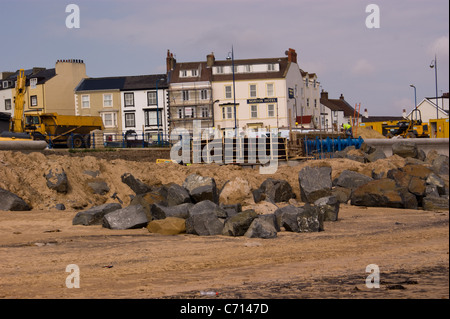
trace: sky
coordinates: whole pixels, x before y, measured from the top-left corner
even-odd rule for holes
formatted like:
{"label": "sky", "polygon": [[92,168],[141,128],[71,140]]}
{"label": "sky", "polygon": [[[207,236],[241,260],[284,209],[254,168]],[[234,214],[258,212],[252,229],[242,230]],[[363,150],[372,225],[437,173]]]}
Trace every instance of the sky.
{"label": "sky", "polygon": [[[367,108],[370,115],[382,115],[401,116],[402,110],[414,108],[415,94],[411,84],[415,86],[418,104],[424,97],[434,97],[436,93],[435,69],[429,68],[436,55],[438,95],[449,91],[449,0],[275,0],[75,0],[0,0],[0,18],[1,36],[0,71],[15,71],[20,68],[44,67],[53,69],[58,59],[82,59],[86,63],[87,75],[91,77],[120,76],[165,73],[166,54],[169,49],[179,62],[206,61],[206,55],[213,52],[217,60],[225,60],[232,47],[235,59],[284,57],[287,49],[296,49],[300,68],[310,73],[316,73],[323,89],[329,93],[329,98],[338,98],[342,93],[349,105],[361,104],[361,112]],[[79,28],[67,28],[66,19],[74,12],[65,10],[68,4],[76,4],[79,9]],[[370,4],[377,5],[378,11],[367,10]]]}

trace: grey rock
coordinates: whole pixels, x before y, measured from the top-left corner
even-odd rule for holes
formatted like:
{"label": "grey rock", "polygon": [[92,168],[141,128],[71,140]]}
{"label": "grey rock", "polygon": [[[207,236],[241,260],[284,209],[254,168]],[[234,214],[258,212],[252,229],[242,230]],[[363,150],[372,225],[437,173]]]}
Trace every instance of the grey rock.
{"label": "grey rock", "polygon": [[429,198],[434,197],[440,197],[440,195],[437,187],[438,186],[430,184],[432,185],[427,185],[425,190],[425,194],[424,196]]}
{"label": "grey rock", "polygon": [[93,207],[87,210],[79,212],[76,214],[72,221],[72,225],[82,225],[86,226],[93,225],[98,225],[102,224],[104,216],[109,213],[122,208],[121,204],[115,203],[108,203],[99,206]]}
{"label": "grey rock", "polygon": [[158,193],[148,192],[149,193],[141,194],[137,195],[133,197],[130,203],[130,206],[137,205],[139,205],[143,207],[146,212],[148,220],[151,221],[153,218],[152,213],[152,209],[155,204],[159,204],[163,206],[167,206],[167,204],[164,197]]}
{"label": "grey rock", "polygon": [[337,221],[338,219],[338,215],[340,206],[339,202],[335,196],[327,196],[329,197],[324,197],[319,199],[314,202],[314,205],[318,207],[323,215],[323,220],[326,221]]}
{"label": "grey rock", "polygon": [[233,216],[226,220],[222,232],[223,235],[234,236],[243,236],[248,229],[253,220],[258,216],[256,212],[250,209],[239,213]]}
{"label": "grey rock", "polygon": [[363,152],[367,154],[371,154],[377,150],[376,148],[370,145],[365,142],[363,142],[360,147],[360,148]]}
{"label": "grey rock", "polygon": [[67,175],[63,169],[59,170],[60,169],[51,169],[43,176],[46,178],[47,182],[47,187],[58,192],[59,193],[67,193],[69,188]]}
{"label": "grey rock", "polygon": [[432,164],[432,168],[435,173],[439,175],[449,175],[449,157],[444,155],[437,155],[437,157],[433,160]]}
{"label": "grey rock", "polygon": [[55,209],[64,211],[66,208],[64,204],[60,203],[55,205]]}
{"label": "grey rock", "polygon": [[175,217],[179,218],[186,219],[189,217],[189,209],[195,204],[189,203],[186,203],[175,206],[172,206],[168,207],[160,204],[156,204],[152,205],[151,210],[152,221],[153,220],[164,219],[168,217]]}
{"label": "grey rock", "polygon": [[338,186],[337,186],[332,189],[332,196],[335,196],[339,203],[347,203],[350,199],[351,194],[352,190],[350,189]]}
{"label": "grey rock", "polygon": [[145,210],[143,206],[139,205],[132,205],[127,207],[114,211],[104,215],[103,219],[102,226],[106,228],[119,230],[128,229],[132,229],[139,228],[147,226],[149,221]]}
{"label": "grey rock", "polygon": [[16,195],[4,189],[0,188],[0,210],[7,211],[27,211],[31,210],[31,208],[23,199]]}
{"label": "grey rock", "polygon": [[299,182],[301,197],[302,201],[309,202],[311,203],[320,198],[331,195],[332,182],[331,179],[331,167],[306,167],[299,171]]}
{"label": "grey rock", "polygon": [[392,151],[393,155],[397,155],[401,157],[405,158],[409,157],[416,158],[418,154],[418,150],[416,145],[414,142],[410,141],[399,141],[401,142],[394,143],[392,146]]}
{"label": "grey rock", "polygon": [[374,162],[380,159],[382,159],[386,158],[386,156],[384,152],[380,149],[376,149],[375,151],[371,153],[366,155],[365,157],[368,163],[369,162]]}
{"label": "grey rock", "polygon": [[136,195],[143,194],[144,194],[151,191],[151,187],[147,185],[138,179],[136,179],[133,175],[129,173],[124,173],[121,177],[122,182],[129,186],[135,193]]}
{"label": "grey rock", "polygon": [[202,201],[209,200],[213,202],[218,203],[217,189],[215,186],[211,185],[206,185],[195,188],[191,192],[190,190],[190,195],[193,200],[194,203],[198,203]]}
{"label": "grey rock", "polygon": [[98,171],[84,170],[83,173],[84,174],[88,175],[94,178],[98,177],[100,175],[100,171],[96,170]]}
{"label": "grey rock", "polygon": [[251,238],[261,238],[266,239],[273,238],[277,237],[277,232],[274,226],[270,223],[263,219],[259,218],[255,218],[251,223],[249,227],[245,233],[244,236]]}
{"label": "grey rock", "polygon": [[218,206],[214,203],[210,201],[203,201],[196,204],[189,209],[189,216],[186,220],[186,234],[193,234],[202,236],[217,235],[221,234],[224,225],[217,216],[215,210]]}
{"label": "grey rock", "polygon": [[220,208],[224,210],[226,214],[226,216],[225,217],[219,216],[218,217],[224,218],[231,217],[239,213],[240,212],[242,212],[242,206],[239,202],[238,204],[227,204],[229,205],[220,204]]}
{"label": "grey rock", "polygon": [[429,211],[449,211],[449,199],[445,197],[428,197],[428,196],[423,198],[423,209]]}
{"label": "grey rock", "polygon": [[292,205],[291,205],[286,206],[281,208],[278,208],[274,213],[277,223],[279,227],[283,227],[286,231],[298,232],[299,230],[297,218],[297,215],[303,211],[304,209],[300,207],[296,207]]}
{"label": "grey rock", "polygon": [[190,203],[192,202],[188,191],[183,187],[177,184],[174,184],[169,187],[168,186],[167,195],[167,200],[168,206],[176,206],[185,203]]}
{"label": "grey rock", "polygon": [[[188,175],[182,185],[189,193],[193,198],[193,191],[195,190],[195,194],[200,200],[204,196],[213,196],[212,201],[218,204],[219,199],[217,187],[214,178],[208,177],[204,177],[200,175],[196,174]],[[205,187],[199,190],[197,190],[201,187]]]}
{"label": "grey rock", "polygon": [[298,232],[318,232],[324,230],[323,222],[324,218],[323,212],[317,207],[309,206],[302,210],[297,216]]}
{"label": "grey rock", "polygon": [[94,194],[103,195],[107,194],[110,190],[109,186],[107,184],[104,180],[92,180],[94,181],[89,181],[87,184],[88,186]]}
{"label": "grey rock", "polygon": [[259,188],[266,196],[268,198],[275,203],[282,202],[287,202],[290,198],[295,198],[295,194],[293,193],[291,185],[287,181],[278,179],[268,178],[261,184]]}
{"label": "grey rock", "polygon": [[255,203],[258,203],[266,198],[266,196],[262,190],[258,188],[258,189],[252,191],[253,198]]}
{"label": "grey rock", "polygon": [[256,218],[262,219],[266,222],[270,223],[278,233],[280,231],[280,227],[277,221],[275,214],[271,213],[273,214],[268,214],[258,215],[258,217]]}
{"label": "grey rock", "polygon": [[339,176],[336,181],[334,185],[354,190],[355,189],[373,180],[373,178],[367,176],[354,171],[346,170],[344,170]]}

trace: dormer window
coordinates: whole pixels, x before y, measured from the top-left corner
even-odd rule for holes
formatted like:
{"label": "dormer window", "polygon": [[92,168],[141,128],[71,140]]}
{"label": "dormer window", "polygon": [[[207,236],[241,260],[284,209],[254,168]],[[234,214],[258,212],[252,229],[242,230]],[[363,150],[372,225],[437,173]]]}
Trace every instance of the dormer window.
{"label": "dormer window", "polygon": [[268,71],[275,71],[275,64],[268,64]]}
{"label": "dormer window", "polygon": [[191,69],[191,73],[193,77],[199,76],[198,75],[198,70],[196,69],[192,70]]}
{"label": "dormer window", "polygon": [[188,71],[186,70],[180,70],[180,77],[187,77]]}
{"label": "dormer window", "polygon": [[7,88],[8,86],[8,81],[3,81],[3,88]]}
{"label": "dormer window", "polygon": [[37,78],[31,78],[30,81],[30,87],[31,89],[35,89],[37,85]]}

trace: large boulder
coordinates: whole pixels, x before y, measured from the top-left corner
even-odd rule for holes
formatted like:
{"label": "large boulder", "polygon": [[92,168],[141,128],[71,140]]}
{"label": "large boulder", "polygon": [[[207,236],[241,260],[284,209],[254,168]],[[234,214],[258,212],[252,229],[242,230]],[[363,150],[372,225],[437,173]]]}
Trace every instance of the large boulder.
{"label": "large boulder", "polygon": [[192,203],[191,198],[188,191],[183,187],[177,184],[173,184],[168,187],[167,194],[167,202],[168,206],[175,206],[186,203]]}
{"label": "large boulder", "polygon": [[189,209],[195,204],[190,203],[186,203],[175,206],[170,206],[168,207],[157,203],[151,206],[151,215],[153,220],[157,220],[164,219],[170,217],[174,217],[178,218],[187,219],[189,216]]}
{"label": "large boulder", "polygon": [[150,233],[155,233],[163,235],[175,235],[185,233],[186,227],[185,219],[181,218],[173,217],[166,217],[168,218],[158,220],[154,220],[148,223],[147,228]]}
{"label": "large boulder", "polygon": [[149,221],[147,217],[146,211],[142,205],[132,205],[125,208],[120,209],[106,214],[103,218],[102,226],[106,228],[118,230],[129,229],[133,229],[137,228],[146,227]]}
{"label": "large boulder", "polygon": [[69,189],[68,179],[66,174],[63,168],[59,167],[52,167],[44,173],[44,177],[46,178],[47,182],[47,187],[50,189],[54,190],[59,193],[67,193]]}
{"label": "large boulder", "polygon": [[418,151],[417,147],[415,143],[411,141],[401,141],[394,143],[392,146],[392,151],[393,155],[397,155],[404,158],[410,157],[415,158],[418,156]]}
{"label": "large boulder", "polygon": [[121,204],[115,203],[109,203],[94,207],[87,210],[78,212],[75,216],[72,221],[72,225],[82,225],[86,226],[93,225],[101,225],[103,221],[103,217],[107,214],[114,211],[122,208]]}
{"label": "large boulder", "polygon": [[210,200],[215,203],[219,203],[219,198],[216,183],[214,178],[208,177],[204,177],[200,175],[196,174],[188,175],[182,185],[189,193],[195,203],[205,200]]}
{"label": "large boulder", "polygon": [[253,210],[246,210],[235,215],[226,220],[222,232],[223,235],[234,236],[243,236],[248,229],[253,220],[259,215]]}
{"label": "large boulder", "polygon": [[215,209],[219,207],[213,203],[209,201],[203,201],[192,206],[189,210],[189,216],[186,220],[186,233],[204,236],[213,235],[218,235],[222,233],[223,223],[216,214]]}
{"label": "large boulder", "polygon": [[351,194],[352,190],[347,188],[337,186],[332,189],[332,196],[335,196],[339,203],[346,203],[349,201]]}
{"label": "large boulder", "polygon": [[410,164],[401,168],[402,171],[411,176],[414,176],[423,179],[427,179],[427,178],[433,171],[429,168],[423,165],[417,164]]}
{"label": "large boulder", "polygon": [[236,177],[225,184],[221,191],[219,196],[220,202],[226,205],[233,204],[242,203],[248,199],[252,197],[251,191],[251,187],[247,180],[243,179],[240,177]]}
{"label": "large boulder", "polygon": [[423,196],[425,195],[426,187],[426,181],[422,179],[414,176],[412,177],[411,178],[408,187],[408,191],[413,194],[417,196]]}
{"label": "large boulder", "polygon": [[87,182],[88,189],[89,188],[93,194],[103,195],[107,194],[110,190],[110,189],[106,182],[102,179],[95,178]]}
{"label": "large boulder", "polygon": [[373,180],[373,178],[367,176],[354,171],[346,170],[345,169],[333,183],[336,186],[338,186],[354,190],[355,189]]}
{"label": "large boulder", "polygon": [[323,224],[324,218],[323,211],[319,207],[309,206],[303,209],[297,216],[298,232],[317,232],[325,230]]}
{"label": "large boulder", "polygon": [[432,162],[432,168],[435,173],[439,175],[449,175],[449,157],[444,155],[437,155]]}
{"label": "large boulder", "polygon": [[331,195],[332,184],[331,175],[331,167],[325,167],[306,167],[301,170],[300,171],[298,176],[301,196],[302,201],[312,203],[319,198]]}
{"label": "large boulder", "polygon": [[274,226],[269,222],[263,219],[259,218],[254,218],[244,235],[245,236],[251,238],[261,238],[265,239],[278,237],[277,236],[277,232]]}
{"label": "large boulder", "polygon": [[379,149],[375,149],[373,152],[366,154],[365,155],[366,161],[369,162],[376,162],[377,160],[386,158],[385,152],[378,148]]}
{"label": "large boulder", "polygon": [[272,213],[268,214],[258,215],[258,218],[263,220],[269,223],[274,227],[277,232],[280,231],[280,227],[277,221],[277,219],[274,213]]}
{"label": "large boulder", "polygon": [[295,198],[295,194],[293,193],[291,185],[287,181],[278,179],[268,178],[261,184],[259,188],[265,195],[265,197],[269,199],[275,203],[282,202],[288,202],[290,198]]}
{"label": "large boulder", "polygon": [[426,196],[428,197],[424,197],[422,202],[423,204],[423,209],[429,211],[444,211],[448,212],[449,210],[449,201],[448,197],[434,197]]}
{"label": "large boulder", "polygon": [[297,219],[297,215],[302,211],[303,211],[303,208],[296,207],[292,205],[291,205],[286,206],[281,208],[278,208],[274,213],[277,223],[281,229],[282,226],[286,231],[298,232],[299,231]]}
{"label": "large boulder", "polygon": [[361,186],[352,192],[351,199],[351,204],[358,206],[383,207],[404,208],[414,206],[414,205],[408,201],[415,200],[415,196],[409,196],[406,188],[397,186],[395,180],[384,178],[379,180],[374,180],[366,184]]}
{"label": "large boulder", "polygon": [[340,206],[340,202],[338,201],[337,197],[333,196],[327,196],[329,197],[324,197],[319,199],[314,202],[314,206],[318,207],[321,212],[323,215],[323,220],[326,221],[337,221],[338,219],[338,215]]}
{"label": "large boulder", "polygon": [[151,187],[147,185],[138,179],[136,179],[133,175],[129,173],[124,173],[121,177],[122,182],[129,186],[135,193],[136,195],[143,194],[144,194],[151,191]]}
{"label": "large boulder", "polygon": [[31,208],[23,199],[16,195],[4,189],[0,188],[0,210],[7,211],[27,211],[31,210]]}
{"label": "large boulder", "polygon": [[131,206],[135,205],[139,205],[143,207],[147,215],[148,220],[151,221],[153,218],[152,213],[152,209],[155,204],[159,204],[165,206],[166,204],[166,198],[161,195],[157,193],[149,192],[151,193],[146,193],[137,195],[131,200],[130,205]]}

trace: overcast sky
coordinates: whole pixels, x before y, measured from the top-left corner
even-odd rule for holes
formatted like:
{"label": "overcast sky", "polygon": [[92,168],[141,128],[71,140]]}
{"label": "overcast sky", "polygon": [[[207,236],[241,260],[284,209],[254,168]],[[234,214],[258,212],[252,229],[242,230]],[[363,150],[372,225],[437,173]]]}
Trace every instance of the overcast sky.
{"label": "overcast sky", "polygon": [[[14,71],[20,68],[44,67],[53,69],[57,59],[83,59],[86,64],[88,77],[97,77],[164,73],[167,50],[171,50],[179,62],[203,61],[209,53],[214,52],[216,59],[224,60],[233,45],[235,59],[282,57],[288,48],[297,50],[299,67],[308,72],[317,74],[322,87],[333,98],[338,98],[341,93],[352,106],[361,102],[361,112],[366,107],[371,115],[393,115],[400,116],[403,108],[410,109],[414,107],[414,91],[410,84],[416,85],[418,103],[425,97],[435,96],[435,74],[429,63],[437,56],[438,94],[449,91],[449,0],[369,0],[193,0],[115,0],[32,0],[0,0],[1,51],[0,56],[0,71]],[[72,3],[80,7],[80,28],[66,28],[66,6]],[[365,11],[369,4],[379,5],[380,28],[366,28],[366,18],[373,13]]]}

